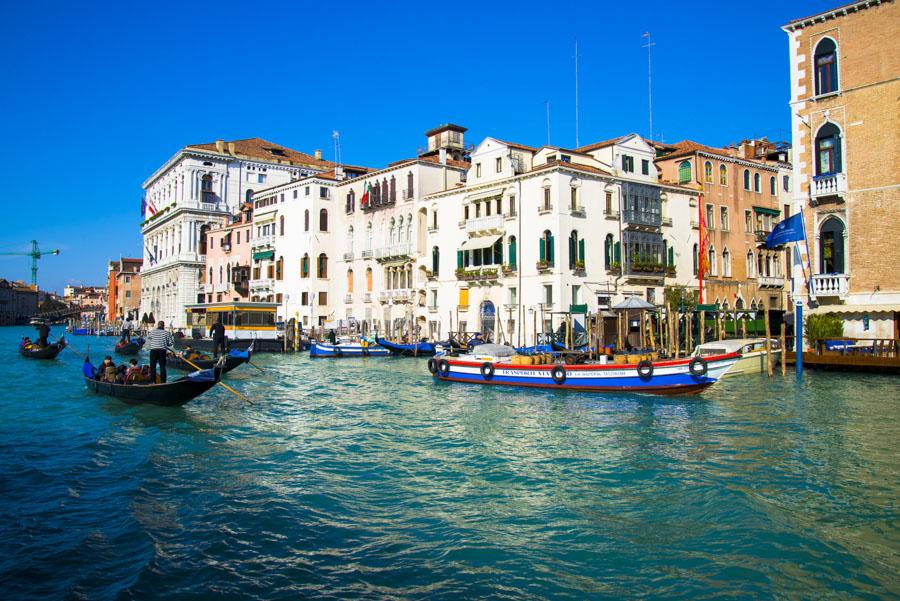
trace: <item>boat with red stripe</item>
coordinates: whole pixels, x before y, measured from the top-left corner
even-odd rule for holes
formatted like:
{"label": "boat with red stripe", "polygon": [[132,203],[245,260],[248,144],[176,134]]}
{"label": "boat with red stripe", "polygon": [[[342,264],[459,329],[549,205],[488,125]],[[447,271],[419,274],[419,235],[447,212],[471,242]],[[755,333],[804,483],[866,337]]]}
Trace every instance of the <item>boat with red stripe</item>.
{"label": "boat with red stripe", "polygon": [[666,395],[696,394],[715,383],[732,368],[742,355],[736,352],[704,357],[699,356],[654,361],[644,360],[637,363],[625,364],[606,363],[602,360],[570,365],[555,363],[543,365],[526,365],[513,363],[514,350],[496,345],[481,345],[488,348],[477,347],[475,352],[457,357],[441,356],[429,359],[428,367],[436,380],[476,384],[558,389],[592,392],[629,392]]}

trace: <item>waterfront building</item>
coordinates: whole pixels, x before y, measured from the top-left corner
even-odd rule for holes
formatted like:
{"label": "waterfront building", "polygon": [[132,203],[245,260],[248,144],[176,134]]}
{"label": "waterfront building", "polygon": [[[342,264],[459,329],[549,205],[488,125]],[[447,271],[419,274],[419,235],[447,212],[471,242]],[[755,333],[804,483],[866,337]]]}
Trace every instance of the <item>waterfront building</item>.
{"label": "waterfront building", "polygon": [[38,312],[38,302],[39,294],[37,288],[21,281],[12,281],[0,278],[0,326],[21,324],[25,323]]}
{"label": "waterfront building", "polygon": [[66,285],[64,289],[64,293],[63,297],[64,301],[71,306],[84,308],[87,311],[99,314],[101,319],[107,314],[107,298],[108,288],[101,286],[86,286]]}
{"label": "waterfront building", "polygon": [[206,254],[204,283],[197,301],[201,303],[244,302],[249,301],[249,290],[251,255],[251,238],[253,225],[253,201],[242,203],[238,213],[228,218],[224,224],[212,227],[207,234]]}
{"label": "waterfront building", "polygon": [[[789,39],[792,132],[794,156],[794,211],[803,209],[810,253],[800,244],[802,254],[794,268],[795,284],[812,313],[834,313],[842,317],[846,336],[870,338],[899,338],[900,321],[900,249],[893,238],[900,224],[900,115],[896,100],[900,95],[900,41],[897,36],[900,8],[891,0],[863,0],[790,22],[783,27]],[[808,267],[811,271],[810,286],[805,285]]]}
{"label": "waterfront building", "polygon": [[139,319],[139,315],[141,291],[141,277],[140,273],[143,262],[142,258],[122,258],[109,262],[108,271],[107,298],[108,299],[106,320],[110,322],[122,322],[128,317]]}
{"label": "waterfront building", "polygon": [[[764,139],[744,141],[730,148],[715,148],[687,140],[670,145],[658,145],[660,156],[656,161],[661,179],[697,190],[701,195],[701,205],[692,210],[691,225],[699,233],[702,218],[703,233],[709,237],[705,251],[706,266],[703,276],[704,304],[716,304],[726,311],[768,307],[774,310],[783,310],[784,304],[783,293],[788,262],[785,251],[767,250],[764,245],[765,238],[790,209],[790,178],[787,146],[771,144]],[[696,241],[691,248],[693,274],[698,274],[700,245]]]}
{"label": "waterfront building", "polygon": [[229,141],[219,140],[213,143],[185,146],[150,176],[143,184],[148,211],[147,219],[141,224],[144,243],[144,265],[142,276],[141,313],[154,316],[175,327],[185,327],[187,318],[185,306],[206,300],[206,276],[207,233],[214,227],[225,225],[242,204],[252,200],[255,191],[294,180],[331,167],[330,163],[321,159],[321,153],[310,155],[257,138]]}

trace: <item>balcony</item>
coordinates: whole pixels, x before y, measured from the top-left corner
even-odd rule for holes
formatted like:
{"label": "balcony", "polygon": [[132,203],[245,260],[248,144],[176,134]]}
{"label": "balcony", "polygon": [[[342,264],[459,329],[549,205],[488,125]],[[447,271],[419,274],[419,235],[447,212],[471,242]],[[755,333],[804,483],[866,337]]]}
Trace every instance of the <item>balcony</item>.
{"label": "balcony", "polygon": [[662,217],[661,222],[662,226],[666,227],[670,227],[674,224],[671,217]]}
{"label": "balcony", "polygon": [[252,240],[252,247],[256,248],[268,246],[274,246],[275,238],[275,234],[268,234],[266,235],[258,236]]}
{"label": "balcony", "polygon": [[764,276],[760,276],[757,279],[758,285],[759,287],[774,288],[782,288],[786,280],[782,277]]}
{"label": "balcony", "polygon": [[408,258],[413,254],[412,248],[412,244],[408,243],[397,244],[376,249],[374,255],[376,260],[386,260]]}
{"label": "balcony", "polygon": [[224,253],[230,253],[232,248],[231,244],[229,243],[223,243],[222,242],[221,247]]}
{"label": "balcony", "polygon": [[501,214],[492,216],[470,219],[465,222],[465,227],[468,234],[474,234],[491,233],[495,234],[502,233],[503,227],[503,218]]}
{"label": "balcony", "polygon": [[831,197],[838,199],[842,199],[847,193],[847,182],[845,173],[837,173],[834,174],[814,176],[810,186],[810,192],[812,204],[816,204],[821,200]]}
{"label": "balcony", "polygon": [[536,270],[541,274],[549,273],[553,268],[553,264],[545,260],[539,260],[536,264]]}
{"label": "balcony", "polygon": [[651,211],[644,211],[628,209],[623,212],[623,220],[626,226],[634,226],[652,228],[656,228],[661,226],[662,220],[660,213]]}
{"label": "balcony", "polygon": [[552,204],[542,204],[538,206],[538,214],[541,215],[547,214],[551,213],[553,209]]}
{"label": "balcony", "polygon": [[759,244],[764,244],[768,235],[772,232],[765,230],[756,230],[754,233],[755,237],[755,241]]}
{"label": "balcony", "polygon": [[849,292],[849,274],[816,274],[812,276],[812,291],[814,296],[819,297],[837,297],[842,299],[846,297]]}
{"label": "balcony", "polygon": [[499,275],[499,269],[495,267],[488,267],[486,268],[462,269],[456,269],[456,276],[458,280],[476,283],[480,283],[497,282]]}
{"label": "balcony", "polygon": [[371,250],[363,250],[361,253],[361,257],[364,259],[373,257],[373,251]]}
{"label": "balcony", "polygon": [[363,302],[366,303],[371,303],[373,299],[372,296],[373,296],[371,292],[366,292],[363,296]]}
{"label": "balcony", "polygon": [[346,294],[344,298],[345,305],[346,304],[352,304],[353,300],[353,295],[351,294]]}
{"label": "balcony", "polygon": [[394,289],[390,290],[383,290],[379,292],[379,300],[383,303],[389,302],[396,303],[404,303],[412,301],[415,297],[415,290],[409,289]]}
{"label": "balcony", "polygon": [[343,255],[343,260],[346,261],[352,261],[354,258],[354,253],[352,252],[345,252]]}
{"label": "balcony", "polygon": [[430,313],[437,313],[439,310],[439,306],[430,304],[427,308]]}
{"label": "balcony", "polygon": [[608,210],[604,210],[604,215],[605,219],[609,220],[618,221],[619,217],[619,211],[613,209]]}
{"label": "balcony", "polygon": [[586,217],[586,212],[583,206],[577,205],[573,207],[570,206],[569,210],[571,217],[582,218]]}
{"label": "balcony", "polygon": [[690,225],[692,229],[699,229],[699,223],[697,220],[693,219],[690,220]]}
{"label": "balcony", "polygon": [[273,290],[275,281],[274,278],[264,278],[262,279],[254,279],[250,281],[250,291]]}
{"label": "balcony", "polygon": [[402,200],[406,201],[409,200],[413,200],[415,197],[415,189],[406,188],[401,191]]}

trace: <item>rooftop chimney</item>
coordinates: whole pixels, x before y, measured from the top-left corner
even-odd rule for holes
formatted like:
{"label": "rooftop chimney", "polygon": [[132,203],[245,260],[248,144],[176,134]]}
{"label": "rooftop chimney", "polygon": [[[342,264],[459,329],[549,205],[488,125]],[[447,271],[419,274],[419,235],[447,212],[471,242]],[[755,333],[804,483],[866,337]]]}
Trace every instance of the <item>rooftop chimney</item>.
{"label": "rooftop chimney", "polygon": [[316,159],[319,160],[323,159],[322,158],[322,153],[321,149],[316,149],[314,154]]}
{"label": "rooftop chimney", "polygon": [[225,149],[225,144],[224,140],[218,139],[217,139],[215,143],[217,151],[221,153],[223,153]]}
{"label": "rooftop chimney", "polygon": [[231,155],[235,155],[235,143],[233,142],[228,142],[227,147],[228,147],[228,151]]}

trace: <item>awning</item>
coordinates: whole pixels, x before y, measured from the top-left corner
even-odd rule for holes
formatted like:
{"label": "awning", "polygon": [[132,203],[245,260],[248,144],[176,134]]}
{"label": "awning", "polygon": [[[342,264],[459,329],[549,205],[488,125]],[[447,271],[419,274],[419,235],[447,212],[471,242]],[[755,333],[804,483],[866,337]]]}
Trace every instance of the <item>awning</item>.
{"label": "awning", "polygon": [[266,260],[274,258],[274,250],[268,250],[266,251],[260,251],[253,253],[253,260],[257,261],[260,260]]}
{"label": "awning", "polygon": [[488,190],[479,192],[472,193],[466,196],[464,200],[466,202],[485,199],[498,196],[502,196],[505,188],[496,188]]}
{"label": "awning", "polygon": [[824,313],[867,313],[900,312],[900,304],[861,304],[859,305],[820,305],[809,312],[817,314]]}
{"label": "awning", "polygon": [[496,235],[494,236],[490,236],[471,238],[463,242],[459,250],[472,250],[492,247],[496,242],[502,238],[502,235]]}
{"label": "awning", "polygon": [[781,210],[764,207],[757,206],[753,206],[753,209],[756,213],[772,215],[773,216],[779,216]]}

